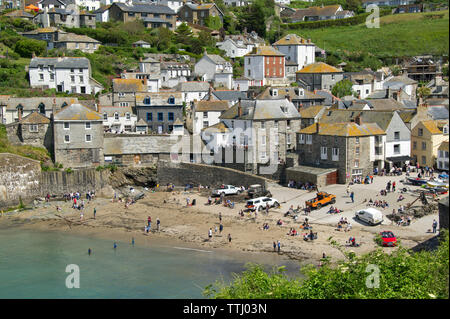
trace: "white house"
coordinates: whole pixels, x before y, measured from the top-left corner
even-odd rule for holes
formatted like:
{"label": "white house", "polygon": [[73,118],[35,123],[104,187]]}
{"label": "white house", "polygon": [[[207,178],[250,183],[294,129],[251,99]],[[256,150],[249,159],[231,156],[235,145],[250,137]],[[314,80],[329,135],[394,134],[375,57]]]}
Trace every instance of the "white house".
{"label": "white house", "polygon": [[33,57],[30,62],[29,67],[30,86],[33,88],[51,88],[55,89],[59,92],[77,93],[84,94],[95,94],[103,89],[102,85],[96,81],[91,76],[91,71],[90,62],[87,58],[81,57],[65,57],[47,58]]}
{"label": "white house", "polygon": [[296,68],[294,72],[294,78],[295,76],[295,72],[302,69],[306,65],[313,63],[315,63],[315,44],[309,39],[304,39],[299,36],[295,34],[289,34],[272,44],[277,50],[285,55],[286,62],[293,62],[296,64]]}
{"label": "white house", "polygon": [[185,82],[191,75],[191,69],[188,63],[175,62],[160,62],[160,73],[162,81],[162,86],[172,88],[180,83]]}
{"label": "white house", "polygon": [[227,61],[218,55],[210,55],[205,52],[202,58],[196,63],[194,67],[194,71],[197,76],[201,76],[204,81],[213,81],[217,85],[222,85],[230,90],[233,86],[232,80],[233,72],[233,68],[230,62]]}
{"label": "white house", "polygon": [[288,5],[292,2],[289,0],[274,0],[275,3],[284,5]]}
{"label": "white house", "polygon": [[131,107],[120,107],[104,106],[99,107],[99,112],[103,117],[103,124],[105,132],[118,133],[128,133],[135,132],[136,130],[137,115],[133,114]]}
{"label": "white house", "polygon": [[109,10],[111,6],[112,5],[105,5],[94,11],[94,12],[96,16],[96,21],[99,22],[108,22],[109,20]]}
{"label": "white house", "polygon": [[225,55],[231,58],[242,57],[253,50],[253,48],[260,46],[265,44],[265,41],[254,31],[246,34],[245,30],[243,34],[233,35],[226,35],[222,42],[217,42],[216,45],[218,48],[225,51]]}
{"label": "white house", "polygon": [[449,142],[447,141],[443,141],[445,142],[442,142],[438,149],[437,155],[437,168],[441,170],[445,170],[448,171],[449,169]]}
{"label": "white house", "polygon": [[192,102],[196,100],[198,101],[203,99],[207,95],[209,91],[211,86],[208,82],[200,81],[188,81],[186,82],[182,82],[177,85],[174,89],[178,92],[182,92],[182,101],[186,103],[188,108]]}
{"label": "white house", "polygon": [[158,4],[162,5],[167,6],[171,9],[176,12],[178,12],[180,8],[184,5],[186,1],[184,0],[157,0],[153,2],[155,2]]}
{"label": "white house", "polygon": [[228,101],[210,100],[203,100],[194,102],[191,112],[192,124],[193,130],[193,134],[200,134],[202,130],[208,127],[220,123],[220,115],[230,107]]}

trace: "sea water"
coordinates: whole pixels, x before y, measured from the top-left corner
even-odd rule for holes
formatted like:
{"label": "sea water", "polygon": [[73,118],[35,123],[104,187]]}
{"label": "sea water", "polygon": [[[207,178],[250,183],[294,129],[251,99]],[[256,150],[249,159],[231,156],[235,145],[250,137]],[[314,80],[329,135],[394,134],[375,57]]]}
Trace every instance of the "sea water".
{"label": "sea water", "polygon": [[[202,291],[208,285],[218,280],[231,281],[234,273],[239,273],[245,269],[245,263],[251,259],[238,258],[213,250],[194,249],[172,245],[163,245],[153,246],[139,245],[139,239],[134,243],[117,241],[117,249],[112,248],[114,241],[96,238],[71,235],[66,233],[35,231],[12,229],[0,229],[0,298],[168,298],[172,299],[185,298],[204,298]],[[79,288],[67,288],[66,283],[67,277],[73,275],[73,270],[67,269],[67,265],[76,265],[79,270]],[[278,260],[266,265],[268,271],[275,266],[286,265],[291,273],[298,273],[299,266],[298,262],[289,262]],[[91,255],[88,254],[88,248],[92,249]]]}

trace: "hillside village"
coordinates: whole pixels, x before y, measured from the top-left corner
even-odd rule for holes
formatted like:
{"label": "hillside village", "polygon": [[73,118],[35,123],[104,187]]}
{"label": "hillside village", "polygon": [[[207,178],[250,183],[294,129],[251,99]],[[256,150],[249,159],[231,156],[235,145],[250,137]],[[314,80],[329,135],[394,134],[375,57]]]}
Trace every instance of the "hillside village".
{"label": "hillside village", "polygon": [[[52,169],[74,169],[109,165],[132,166],[152,165],[163,159],[183,158],[184,161],[224,166],[272,178],[284,184],[291,180],[323,185],[363,180],[366,176],[412,165],[432,167],[440,171],[449,171],[448,109],[448,55],[436,56],[429,55],[404,57],[394,65],[373,69],[360,65],[358,71],[348,71],[346,62],[328,64],[327,52],[311,39],[292,32],[269,33],[277,38],[272,41],[258,30],[246,29],[233,33],[223,27],[232,25],[223,11],[249,5],[253,1],[227,1],[205,2],[160,0],[147,2],[63,0],[1,1],[3,34],[14,34],[16,44],[8,47],[3,40],[0,61],[4,70],[20,61],[26,74],[27,88],[3,87],[0,96],[0,116],[6,129],[8,142],[14,145],[28,145],[46,149],[52,160]],[[186,46],[174,51],[161,50],[145,38],[134,40],[128,49],[133,53],[131,64],[123,63],[116,74],[99,77],[102,61],[92,59],[96,52],[109,52],[121,46],[86,35],[106,27],[103,23],[138,23],[144,28],[134,34],[145,35],[157,30],[161,36],[166,28],[175,33],[178,42],[186,40]],[[344,10],[342,5],[319,6],[300,9],[289,7],[290,1],[276,0],[273,4],[277,17],[284,23],[310,23],[354,19],[361,11]],[[424,6],[415,8],[411,0],[390,3],[392,13],[427,11]],[[226,152],[231,152],[235,161],[222,161]],[[267,174],[260,172],[271,163],[276,168]],[[381,4],[376,1],[361,1],[360,10],[369,4]],[[196,43],[202,37],[214,44]],[[206,161],[212,155],[216,156],[214,164]],[[236,159],[242,153],[242,161]]]}

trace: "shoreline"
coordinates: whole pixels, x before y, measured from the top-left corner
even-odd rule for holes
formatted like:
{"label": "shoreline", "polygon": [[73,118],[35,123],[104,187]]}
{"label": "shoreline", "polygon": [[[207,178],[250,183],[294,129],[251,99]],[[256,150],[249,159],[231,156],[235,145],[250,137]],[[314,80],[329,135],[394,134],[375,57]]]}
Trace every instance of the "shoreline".
{"label": "shoreline", "polygon": [[[411,227],[399,227],[389,223],[371,227],[365,226],[351,219],[353,212],[366,206],[362,196],[372,194],[371,190],[382,185],[385,178],[377,178],[378,185],[354,185],[355,190],[359,189],[360,202],[354,204],[347,199],[345,185],[332,185],[326,190],[337,195],[337,205],[344,208],[344,216],[349,217],[353,226],[349,232],[338,231],[335,225],[341,216],[332,216],[324,212],[327,208],[314,212],[308,216],[310,224],[319,237],[312,242],[303,240],[302,232],[307,232],[298,228],[307,216],[301,215],[297,221],[283,215],[290,205],[300,203],[314,195],[304,191],[275,186],[271,191],[283,206],[278,209],[271,209],[268,215],[261,213],[257,216],[246,214],[242,217],[237,213],[244,207],[245,201],[241,198],[236,198],[236,207],[232,209],[218,205],[207,205],[207,191],[201,190],[165,192],[161,191],[144,191],[145,197],[127,207],[124,202],[114,201],[110,198],[96,198],[91,202],[85,201],[84,220],[80,220],[80,211],[72,208],[71,201],[52,201],[48,203],[39,203],[32,209],[8,214],[0,218],[0,229],[9,221],[9,226],[46,231],[57,231],[112,240],[130,241],[133,236],[137,243],[178,246],[184,248],[212,251],[238,256],[239,259],[248,259],[248,255],[258,260],[281,261],[318,265],[323,253],[332,258],[332,263],[345,258],[341,251],[331,246],[328,240],[331,237],[343,246],[350,236],[356,236],[361,247],[344,247],[345,250],[353,251],[358,255],[370,252],[378,248],[373,239],[375,234],[384,230],[392,230],[401,238],[403,247],[410,248],[433,236],[426,232],[426,224],[434,216],[430,215],[416,220]],[[155,227],[157,217],[161,220],[161,230],[145,235],[144,230],[148,217],[152,217],[152,231]],[[397,195],[393,193],[383,199],[389,200],[391,207],[397,204]],[[274,252],[272,243],[281,241],[281,253]],[[291,227],[298,229],[299,236],[287,236]],[[196,201],[196,206],[185,206],[188,198]],[[221,234],[214,231],[221,223],[225,226]],[[208,229],[213,229],[212,239],[208,240]],[[269,230],[262,230],[263,223],[271,225]],[[389,253],[397,248],[380,248]],[[94,207],[97,211],[97,219],[92,218]],[[282,227],[275,224],[280,218],[283,222]],[[227,239],[229,233],[232,237],[231,245]],[[413,196],[405,195],[410,200],[414,200]],[[384,214],[390,213],[385,210]]]}

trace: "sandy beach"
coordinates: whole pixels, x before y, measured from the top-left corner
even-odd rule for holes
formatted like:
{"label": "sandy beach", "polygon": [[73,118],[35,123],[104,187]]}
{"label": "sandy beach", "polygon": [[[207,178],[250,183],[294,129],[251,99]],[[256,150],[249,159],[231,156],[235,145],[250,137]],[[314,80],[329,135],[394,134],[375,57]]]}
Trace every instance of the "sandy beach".
{"label": "sandy beach", "polygon": [[[404,247],[412,247],[432,237],[430,230],[433,219],[438,219],[438,212],[413,220],[411,226],[396,226],[387,217],[381,225],[369,226],[353,219],[355,211],[368,206],[364,201],[370,199],[384,199],[390,204],[388,209],[379,208],[385,215],[391,213],[393,208],[398,209],[399,189],[405,187],[413,191],[419,187],[403,185],[400,181],[405,179],[405,175],[393,177],[374,177],[374,184],[352,184],[351,189],[355,194],[355,200],[353,204],[347,194],[347,185],[332,185],[320,190],[334,194],[337,198],[335,206],[345,212],[335,215],[326,214],[330,206],[312,212],[309,216],[300,215],[297,221],[283,216],[290,206],[304,205],[305,200],[313,198],[316,194],[307,191],[277,186],[269,188],[273,195],[282,205],[279,209],[270,209],[269,214],[259,213],[256,218],[246,212],[243,218],[238,214],[245,204],[242,196],[229,198],[233,200],[240,199],[232,209],[219,205],[206,205],[209,189],[192,189],[188,192],[181,190],[166,192],[164,187],[155,192],[148,190],[143,198],[126,208],[124,202],[113,202],[112,198],[96,198],[90,202],[85,199],[84,218],[80,220],[80,211],[72,208],[72,202],[54,201],[39,204],[36,208],[19,212],[10,212],[0,218],[0,226],[63,232],[128,241],[133,237],[139,242],[150,243],[155,242],[207,250],[216,249],[238,254],[259,254],[265,258],[287,258],[317,264],[324,253],[335,261],[344,258],[342,253],[331,246],[328,240],[331,237],[339,243],[345,246],[349,236],[355,236],[361,247],[347,247],[357,254],[365,253],[377,248],[373,240],[375,234],[383,230],[392,230]],[[309,220],[314,232],[318,233],[318,239],[313,241],[304,241],[301,234],[307,232],[298,229],[306,216]],[[389,180],[397,182],[397,191],[381,197],[379,193]],[[345,217],[352,223],[352,229],[347,232],[335,230],[341,216]],[[412,192],[406,192],[401,204],[406,205],[418,197]],[[273,250],[273,241],[281,241],[281,250],[279,254]],[[147,234],[144,230],[149,216],[152,220],[151,231]],[[299,236],[289,236],[288,232],[292,226],[299,232]],[[186,206],[186,198],[197,200],[195,206]],[[219,212],[222,216],[223,232],[215,231],[220,226]],[[156,231],[156,221],[158,217],[161,222],[160,230]],[[213,237],[208,241],[208,231],[212,227]],[[269,230],[261,230],[264,223],[269,223]],[[282,227],[275,224],[280,218],[283,222]],[[382,248],[388,252],[398,248]],[[417,201],[414,206],[421,207],[421,202]],[[232,238],[231,244],[228,240],[228,233]],[[92,218],[95,207],[96,219]],[[56,206],[61,207],[61,211],[57,211]]]}

